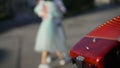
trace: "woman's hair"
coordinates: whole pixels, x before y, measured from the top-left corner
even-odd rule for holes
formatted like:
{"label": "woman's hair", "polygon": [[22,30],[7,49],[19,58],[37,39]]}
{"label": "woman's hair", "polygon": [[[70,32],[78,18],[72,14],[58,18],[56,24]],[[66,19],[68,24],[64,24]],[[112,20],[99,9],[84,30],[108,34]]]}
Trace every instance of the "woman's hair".
{"label": "woman's hair", "polygon": [[37,5],[40,1],[42,0],[37,0]]}
{"label": "woman's hair", "polygon": [[37,2],[41,1],[42,0],[37,0]]}

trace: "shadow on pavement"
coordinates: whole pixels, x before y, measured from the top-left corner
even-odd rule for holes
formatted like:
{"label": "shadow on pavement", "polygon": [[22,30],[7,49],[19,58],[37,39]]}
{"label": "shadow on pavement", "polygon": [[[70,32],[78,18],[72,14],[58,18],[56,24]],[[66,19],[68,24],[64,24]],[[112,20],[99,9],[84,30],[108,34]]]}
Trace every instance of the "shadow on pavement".
{"label": "shadow on pavement", "polygon": [[0,49],[0,63],[1,63],[7,58],[9,54],[7,50]]}

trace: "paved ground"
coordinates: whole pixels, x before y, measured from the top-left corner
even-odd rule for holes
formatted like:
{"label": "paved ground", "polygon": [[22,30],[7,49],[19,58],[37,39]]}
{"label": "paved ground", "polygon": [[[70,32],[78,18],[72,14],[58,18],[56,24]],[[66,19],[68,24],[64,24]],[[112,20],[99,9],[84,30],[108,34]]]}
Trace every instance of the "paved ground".
{"label": "paved ground", "polygon": [[[37,68],[38,65],[40,61],[40,54],[35,53],[33,47],[34,49],[34,44],[37,31],[38,27],[39,27],[39,23],[33,22],[35,23],[25,25],[23,26],[15,27],[11,29],[7,28],[7,30],[7,31],[1,33],[0,36],[0,68]],[[63,26],[65,30],[67,38],[67,43],[68,51],[69,53],[70,48],[78,41],[84,36],[96,27],[106,21],[118,15],[120,15],[120,7],[114,7],[116,8],[111,8],[106,10],[100,11],[92,11],[88,13],[84,14],[80,14],[80,15],[64,19],[63,22]],[[50,64],[54,67],[52,68],[76,68],[76,66],[71,64],[68,64],[64,66],[59,66],[58,61],[58,60],[54,61]],[[2,26],[1,25],[2,29],[6,29]],[[27,22],[31,22],[29,21],[24,21]],[[33,17],[32,19],[34,19]]]}

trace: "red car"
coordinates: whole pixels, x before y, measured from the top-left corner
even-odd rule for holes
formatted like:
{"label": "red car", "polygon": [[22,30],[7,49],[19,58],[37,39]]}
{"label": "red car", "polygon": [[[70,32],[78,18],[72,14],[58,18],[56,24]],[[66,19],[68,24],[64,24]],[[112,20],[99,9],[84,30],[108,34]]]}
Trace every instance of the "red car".
{"label": "red car", "polygon": [[70,56],[73,64],[76,64],[78,68],[120,68],[120,16],[118,16],[114,18],[109,21],[106,22],[99,26],[94,30],[81,39],[77,44],[70,49]]}

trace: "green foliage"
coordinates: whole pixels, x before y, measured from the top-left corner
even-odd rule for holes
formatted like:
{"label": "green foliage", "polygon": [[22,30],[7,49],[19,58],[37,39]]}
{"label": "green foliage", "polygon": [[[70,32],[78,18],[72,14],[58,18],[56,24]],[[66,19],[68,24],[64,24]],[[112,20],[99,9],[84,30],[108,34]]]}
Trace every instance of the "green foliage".
{"label": "green foliage", "polygon": [[13,15],[12,8],[12,3],[11,2],[13,1],[9,0],[0,0],[0,20],[3,20]]}
{"label": "green foliage", "polygon": [[63,0],[64,3],[66,7],[68,12],[67,13],[66,15],[69,16],[70,15],[74,15],[88,10],[94,7],[94,0]]}

